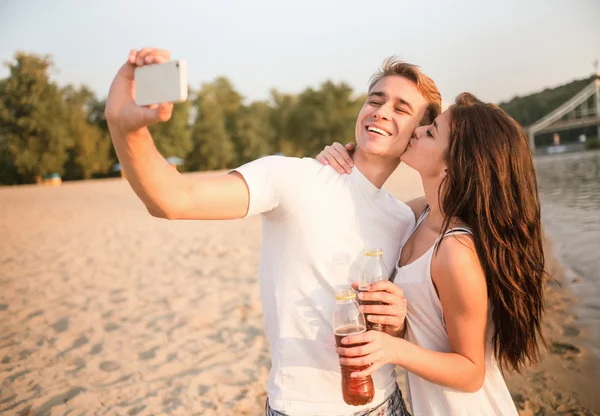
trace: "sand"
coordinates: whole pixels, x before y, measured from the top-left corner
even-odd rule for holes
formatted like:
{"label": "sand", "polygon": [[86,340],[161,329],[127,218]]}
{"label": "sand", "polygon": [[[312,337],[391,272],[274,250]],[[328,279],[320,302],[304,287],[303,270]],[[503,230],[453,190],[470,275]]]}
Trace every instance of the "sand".
{"label": "sand", "polygon": [[[257,275],[260,240],[260,218],[231,221],[169,221],[152,218],[124,180],[112,179],[67,183],[57,188],[33,186],[0,188],[0,415],[259,415],[263,412],[269,366],[268,345],[264,336]],[[522,415],[555,414],[599,415],[600,407],[595,392],[594,364],[585,350],[586,330],[576,325],[571,306],[576,300],[566,287],[553,284],[548,287],[549,301],[544,328],[553,351],[545,353],[541,363],[522,375],[509,375],[509,386]],[[417,174],[401,167],[385,186],[405,201],[423,193]],[[560,266],[553,261],[557,279],[561,282]],[[403,375],[399,376],[400,385],[404,388]]]}

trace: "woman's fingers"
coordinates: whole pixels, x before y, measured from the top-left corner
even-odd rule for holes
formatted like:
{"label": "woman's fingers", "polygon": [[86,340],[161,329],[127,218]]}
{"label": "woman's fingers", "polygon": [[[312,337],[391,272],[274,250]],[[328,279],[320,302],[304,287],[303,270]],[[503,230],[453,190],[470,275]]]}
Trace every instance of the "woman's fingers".
{"label": "woman's fingers", "polygon": [[361,378],[366,377],[373,374],[374,373],[384,365],[385,364],[380,362],[376,362],[371,365],[365,369],[361,371],[351,373],[351,377],[354,378]]}

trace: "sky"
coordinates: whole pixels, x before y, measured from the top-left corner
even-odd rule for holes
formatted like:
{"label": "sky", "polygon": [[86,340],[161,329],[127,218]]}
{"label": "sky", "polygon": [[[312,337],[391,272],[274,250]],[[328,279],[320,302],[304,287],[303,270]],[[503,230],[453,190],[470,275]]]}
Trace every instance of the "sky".
{"label": "sky", "polygon": [[[451,102],[460,92],[469,91],[486,101],[499,102],[589,76],[594,72],[593,62],[600,59],[600,0],[425,0],[332,1],[326,0],[229,0],[209,1],[107,0],[103,1],[47,0],[0,0],[0,61],[11,61],[16,50],[51,55],[56,66],[51,76],[60,84],[87,84],[101,99],[107,95],[111,80],[131,49],[149,46],[169,49],[173,58],[187,60],[189,85],[195,89],[219,76],[226,76],[247,100],[267,99],[272,88],[295,94],[328,80],[348,83],[357,94],[365,92],[370,78],[387,56],[394,55],[419,66],[435,80],[446,102]],[[3,66],[0,70],[0,77],[5,78],[9,71]]]}

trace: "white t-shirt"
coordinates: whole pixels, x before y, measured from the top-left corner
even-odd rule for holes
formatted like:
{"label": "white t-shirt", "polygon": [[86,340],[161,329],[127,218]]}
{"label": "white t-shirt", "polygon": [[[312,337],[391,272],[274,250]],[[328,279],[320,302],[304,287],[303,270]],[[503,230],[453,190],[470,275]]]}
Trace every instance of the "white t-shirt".
{"label": "white t-shirt", "polygon": [[[393,270],[401,248],[415,224],[414,215],[409,207],[396,199],[384,189],[378,189],[355,167],[350,175],[340,175],[330,167],[308,158],[301,159],[276,156],[267,156],[236,169],[244,178],[249,188],[250,199],[248,216],[262,213],[262,242],[260,268],[261,294],[266,332],[270,344],[272,364],[268,383],[269,403],[273,409],[294,416],[311,415],[347,415],[380,404],[394,392],[396,380],[395,365],[386,365],[374,374],[375,398],[367,406],[348,406],[343,400],[341,389],[341,375],[331,320],[335,299],[335,288],[347,284],[357,277],[365,246],[382,248],[384,261],[389,271]],[[331,274],[332,259],[344,253],[350,259],[346,273]]]}

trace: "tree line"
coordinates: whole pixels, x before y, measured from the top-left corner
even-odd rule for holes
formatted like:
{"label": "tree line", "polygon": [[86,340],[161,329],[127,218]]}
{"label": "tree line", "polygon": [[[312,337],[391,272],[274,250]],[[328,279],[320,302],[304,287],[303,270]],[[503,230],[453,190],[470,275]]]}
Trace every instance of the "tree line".
{"label": "tree line", "polygon": [[[280,153],[291,156],[314,156],[326,145],[334,141],[347,142],[353,140],[355,118],[366,97],[354,95],[352,88],[344,83],[324,82],[317,88],[308,88],[299,94],[287,94],[271,89],[269,100],[247,102],[226,77],[219,77],[211,82],[204,83],[196,90],[190,88],[189,100],[174,106],[172,118],[167,122],[150,127],[157,148],[165,158],[178,157],[185,161],[179,170],[188,171],[223,169],[234,167],[268,154]],[[7,64],[9,75],[0,81],[0,184],[12,184],[35,183],[49,174],[59,173],[64,180],[86,179],[119,175],[114,168],[118,162],[112,146],[104,114],[105,98],[99,98],[86,86],[59,86],[50,79],[54,66],[51,56],[17,52]]]}
{"label": "tree line", "polygon": [[[324,146],[336,141],[346,143],[354,140],[355,119],[365,99],[365,95],[358,95],[345,83],[324,82],[317,88],[307,88],[299,94],[288,94],[272,89],[268,100],[247,102],[226,77],[219,77],[210,82],[204,83],[196,90],[191,87],[188,101],[175,105],[171,121],[150,127],[157,148],[165,158],[177,157],[185,161],[180,170],[189,171],[224,169],[234,167],[268,154],[280,153],[290,156],[315,156]],[[50,79],[54,66],[51,56],[17,52],[7,64],[9,75],[0,81],[0,185],[34,183],[47,175],[58,173],[65,180],[86,179],[120,175],[115,169],[118,162],[112,146],[104,114],[105,98],[99,98],[86,86],[59,86]],[[524,126],[531,124],[573,96],[591,81],[591,77],[523,97],[517,97],[499,105]]]}

